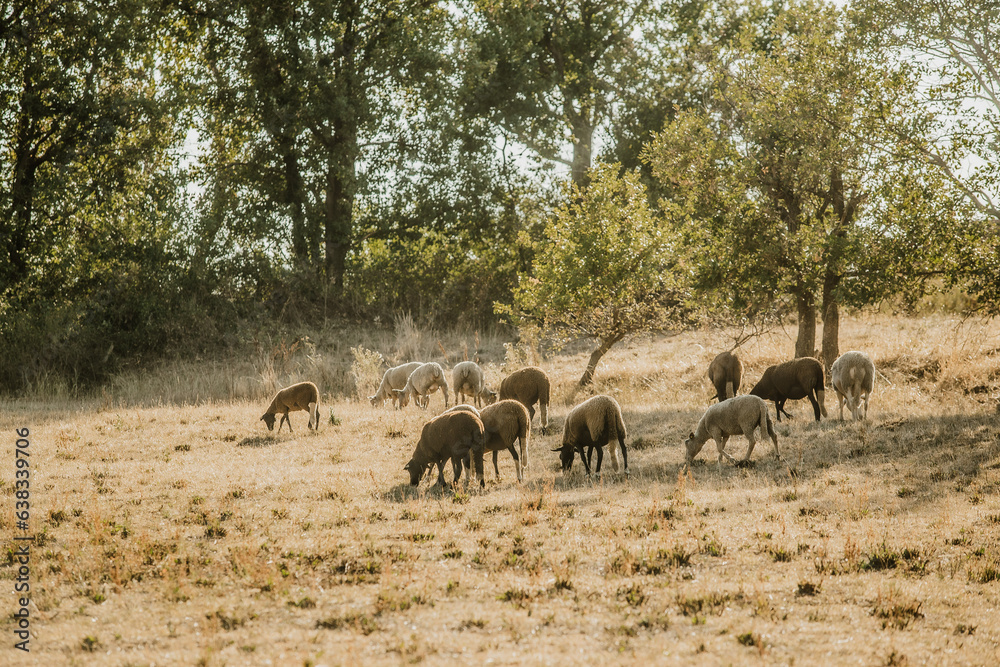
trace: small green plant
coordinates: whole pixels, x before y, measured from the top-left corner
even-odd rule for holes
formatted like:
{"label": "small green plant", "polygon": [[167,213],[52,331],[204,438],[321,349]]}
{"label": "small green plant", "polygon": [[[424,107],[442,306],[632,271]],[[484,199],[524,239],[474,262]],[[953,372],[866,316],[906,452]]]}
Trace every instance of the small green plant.
{"label": "small green plant", "polygon": [[819,584],[808,581],[800,581],[797,586],[796,596],[816,596],[821,590],[821,585]]}
{"label": "small green plant", "polygon": [[736,636],[737,641],[744,646],[750,647],[763,648],[764,643],[760,635],[752,632],[747,632]]}
{"label": "small green plant", "polygon": [[86,635],[81,641],[81,648],[88,652],[95,652],[101,647],[101,643],[98,637],[90,635]]}

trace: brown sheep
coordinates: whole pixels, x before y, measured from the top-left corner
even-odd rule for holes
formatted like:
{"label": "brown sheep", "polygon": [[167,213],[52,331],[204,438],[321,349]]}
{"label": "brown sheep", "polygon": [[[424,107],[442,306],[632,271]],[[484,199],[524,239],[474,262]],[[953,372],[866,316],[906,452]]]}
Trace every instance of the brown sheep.
{"label": "brown sheep", "polygon": [[445,412],[425,423],[419,440],[411,459],[404,468],[410,473],[410,486],[416,486],[427,469],[436,463],[439,471],[437,484],[445,486],[443,471],[445,461],[451,459],[455,476],[454,483],[458,483],[462,471],[464,459],[471,453],[475,461],[476,470],[481,480],[483,476],[483,449],[485,441],[485,432],[482,421],[472,411]]}
{"label": "brown sheep", "polygon": [[[547,412],[550,396],[550,380],[544,371],[537,367],[526,367],[512,373],[501,382],[499,393],[499,400],[514,399],[523,404],[529,410],[529,417],[533,419],[535,412],[533,405],[537,402],[539,404],[541,428],[543,435],[548,425]],[[522,464],[527,467],[527,459]]]}
{"label": "brown sheep", "polygon": [[804,357],[769,366],[764,372],[760,379],[749,393],[774,402],[776,408],[777,420],[781,421],[782,412],[791,419],[792,415],[783,410],[786,400],[797,400],[808,397],[813,407],[816,421],[820,421],[820,415],[828,416],[824,403],[824,370],[821,362],[812,357]]}
{"label": "brown sheep", "polygon": [[716,390],[716,394],[712,398],[721,402],[736,395],[740,387],[744,369],[742,362],[733,351],[726,351],[717,355],[710,364],[708,371],[708,376]]}
{"label": "brown sheep", "polygon": [[595,472],[600,473],[603,459],[603,447],[611,442],[612,469],[617,471],[618,467],[616,454],[612,441],[617,440],[621,449],[625,475],[629,476],[627,453],[625,442],[627,435],[620,406],[614,398],[606,395],[597,395],[572,408],[565,422],[562,446],[552,451],[559,451],[563,471],[567,473],[571,468],[575,453],[579,452],[589,476],[590,462],[595,448],[598,456]]}
{"label": "brown sheep", "polygon": [[288,416],[288,412],[301,410],[309,412],[310,416],[307,427],[318,430],[319,418],[319,393],[316,385],[311,382],[301,382],[278,391],[261,419],[265,422],[269,430],[273,430],[276,415],[280,413],[282,417],[278,429],[280,433],[281,426],[287,422],[289,427],[289,432],[293,432]]}
{"label": "brown sheep", "polygon": [[[522,462],[527,456],[528,443],[530,436],[530,417],[526,408],[518,401],[507,399],[488,406],[479,411],[468,405],[456,406],[449,411],[465,410],[479,415],[484,426],[486,435],[484,452],[492,452],[493,461],[496,478],[499,479],[498,452],[504,450],[509,451],[515,463],[516,474],[519,482],[523,482],[523,467]],[[520,442],[520,457],[514,446],[515,440]],[[485,487],[485,481],[480,477],[480,485]],[[470,466],[468,457],[465,465]]]}

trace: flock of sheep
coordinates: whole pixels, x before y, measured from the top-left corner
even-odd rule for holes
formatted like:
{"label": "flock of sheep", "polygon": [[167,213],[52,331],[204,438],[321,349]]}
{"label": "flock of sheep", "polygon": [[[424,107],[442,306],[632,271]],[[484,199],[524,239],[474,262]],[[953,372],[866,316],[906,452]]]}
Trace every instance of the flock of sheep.
{"label": "flock of sheep", "polygon": [[[381,407],[390,399],[399,410],[412,402],[426,410],[431,392],[442,390],[446,410],[425,423],[413,455],[404,468],[409,472],[411,486],[416,486],[429,468],[438,465],[438,484],[445,486],[444,466],[450,460],[457,484],[465,467],[468,480],[476,476],[484,487],[483,456],[492,451],[495,475],[499,478],[497,454],[505,449],[512,455],[519,483],[523,478],[523,468],[527,467],[531,423],[538,403],[542,432],[548,427],[547,409],[550,398],[550,380],[539,367],[522,368],[505,377],[496,393],[487,387],[482,369],[473,361],[463,361],[452,369],[452,388],[456,405],[449,409],[449,387],[444,369],[437,363],[412,362],[388,369],[370,403]],[[719,467],[725,457],[735,464],[747,464],[756,443],[755,433],[759,427],[761,439],[770,438],[779,459],[778,443],[766,401],[773,401],[779,422],[787,400],[809,399],[817,421],[827,414],[824,404],[824,368],[818,360],[808,356],[768,367],[747,395],[737,395],[743,378],[743,364],[733,352],[722,352],[712,361],[707,372],[719,402],[709,407],[685,442],[687,464],[695,458],[709,438],[717,443]],[[563,471],[569,471],[578,452],[589,476],[593,454],[597,454],[595,472],[601,472],[605,446],[609,446],[613,471],[619,470],[615,440],[620,448],[624,473],[629,474],[625,424],[619,403],[609,395],[596,395],[575,406],[566,417],[561,447],[557,448]],[[839,400],[841,421],[846,403],[855,421],[866,417],[875,374],[874,364],[864,352],[852,351],[842,354],[831,367],[831,381]],[[272,431],[277,415],[281,415],[278,430],[286,421],[291,429],[288,412],[300,410],[309,412],[308,428],[319,428],[319,393],[315,383],[302,382],[278,391],[261,419]],[[740,462],[724,450],[732,435],[746,435],[749,445],[745,456]],[[475,405],[459,402],[460,394],[463,401],[470,398]]]}

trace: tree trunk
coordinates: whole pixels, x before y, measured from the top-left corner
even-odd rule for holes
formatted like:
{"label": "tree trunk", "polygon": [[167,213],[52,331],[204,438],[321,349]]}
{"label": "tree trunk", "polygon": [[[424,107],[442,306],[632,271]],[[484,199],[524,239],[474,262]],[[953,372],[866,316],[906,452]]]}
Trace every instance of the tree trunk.
{"label": "tree trunk", "polygon": [[841,277],[828,266],[824,282],[822,311],[823,316],[822,357],[828,375],[833,362],[839,357],[839,298],[837,292]]}
{"label": "tree trunk", "polygon": [[795,348],[795,358],[814,356],[815,352],[816,326],[816,316],[814,298],[807,290],[801,289],[796,294],[798,318],[798,330]]}
{"label": "tree trunk", "polygon": [[579,187],[587,186],[592,160],[592,146],[594,129],[588,118],[581,114],[572,125],[573,137],[572,181]]}
{"label": "tree trunk", "polygon": [[596,370],[597,365],[601,359],[621,337],[614,337],[609,339],[599,339],[599,345],[592,353],[585,371],[579,382],[579,387],[585,387],[591,383]]}
{"label": "tree trunk", "polygon": [[356,164],[358,152],[357,141],[357,132],[353,120],[337,124],[334,130],[334,137],[328,163],[325,211],[325,271],[327,283],[332,285],[335,297],[341,297],[343,290],[347,256],[351,247],[353,226],[353,210],[357,185]]}

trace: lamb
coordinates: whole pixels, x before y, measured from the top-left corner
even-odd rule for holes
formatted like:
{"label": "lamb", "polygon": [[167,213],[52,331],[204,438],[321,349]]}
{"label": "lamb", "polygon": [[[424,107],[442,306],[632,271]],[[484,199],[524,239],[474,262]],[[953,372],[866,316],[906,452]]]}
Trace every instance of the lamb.
{"label": "lamb", "polygon": [[786,400],[797,400],[805,397],[809,399],[813,407],[816,421],[820,421],[820,415],[828,416],[824,403],[824,372],[822,364],[814,357],[804,357],[767,367],[760,379],[749,393],[765,400],[774,401],[779,423],[783,412],[789,419],[793,416],[783,409]]}
{"label": "lamb", "polygon": [[278,433],[285,422],[289,424],[289,432],[293,432],[288,415],[289,411],[303,410],[309,412],[310,416],[307,428],[318,430],[319,420],[319,393],[316,385],[311,382],[302,382],[290,386],[277,392],[261,419],[265,422],[269,430],[273,430],[276,415],[280,413],[282,417],[279,423]]}
{"label": "lamb", "polygon": [[424,364],[421,362],[412,362],[393,367],[385,371],[380,385],[374,395],[369,397],[372,406],[377,406],[380,400],[383,407],[386,400],[391,399],[396,407],[399,408],[399,401],[396,391],[404,388],[411,373]]}
{"label": "lamb", "polygon": [[400,407],[406,407],[412,397],[418,406],[425,409],[429,403],[429,394],[440,388],[443,394],[446,408],[448,407],[449,400],[448,396],[449,390],[444,371],[438,363],[433,362],[423,364],[411,372],[403,389],[395,392],[398,398]]}
{"label": "lamb", "polygon": [[475,461],[476,470],[481,480],[483,476],[483,449],[485,441],[485,433],[483,422],[472,412],[464,411],[446,412],[432,419],[424,424],[421,435],[412,457],[404,468],[410,473],[410,486],[417,486],[424,473],[430,466],[437,464],[439,472],[437,484],[444,486],[445,482],[443,472],[445,461],[451,459],[455,476],[454,483],[459,482],[465,458],[471,454]]}
{"label": "lamb", "polygon": [[[542,433],[545,433],[548,426],[547,411],[550,395],[550,380],[544,371],[537,367],[526,367],[512,373],[501,382],[499,393],[499,400],[513,399],[522,403],[529,410],[529,417],[533,419],[535,412],[533,405],[538,402],[540,410],[540,418]],[[527,467],[527,459],[521,463]]]}
{"label": "lamb", "polygon": [[[575,452],[579,452],[588,474],[590,474],[590,463],[595,447],[598,455],[596,472],[600,474],[603,458],[603,447],[616,439],[621,449],[625,475],[629,476],[627,453],[625,442],[627,435],[620,406],[614,398],[606,395],[597,395],[574,407],[566,418],[563,437],[562,446],[552,451],[559,451],[563,472],[569,471],[572,465]],[[611,450],[612,468],[617,472],[618,466],[616,453],[612,443]]]}
{"label": "lamb", "polygon": [[754,395],[744,395],[724,400],[709,407],[700,420],[696,428],[685,441],[686,453],[686,461],[689,465],[710,437],[715,441],[719,454],[718,463],[720,470],[724,456],[737,465],[737,460],[724,450],[730,436],[744,434],[750,442],[743,463],[749,462],[756,440],[754,434],[756,428],[760,426],[761,438],[770,437],[774,445],[777,458],[781,460],[776,434],[764,399]]}
{"label": "lamb", "polygon": [[740,387],[744,368],[741,360],[736,356],[735,351],[726,351],[717,355],[710,364],[708,371],[708,376],[716,390],[716,394],[712,398],[721,401],[735,396]]}
{"label": "lamb", "polygon": [[486,387],[483,369],[474,361],[464,361],[457,364],[452,370],[453,382],[453,388],[456,405],[459,401],[459,393],[464,401],[466,396],[472,396],[477,407],[481,407],[484,400],[488,406],[496,401],[496,393]]}
{"label": "lamb", "polygon": [[[859,351],[849,351],[840,356],[833,364],[831,368],[831,381],[839,399],[840,413],[840,420],[844,420],[843,408],[846,402],[855,421],[866,418],[868,410],[869,398],[874,386],[875,368],[873,362],[867,354]],[[860,402],[863,398],[864,404],[864,410],[862,415]]]}

